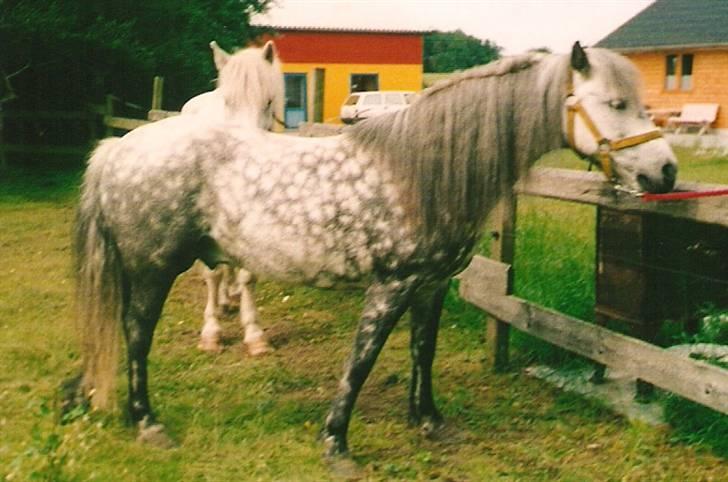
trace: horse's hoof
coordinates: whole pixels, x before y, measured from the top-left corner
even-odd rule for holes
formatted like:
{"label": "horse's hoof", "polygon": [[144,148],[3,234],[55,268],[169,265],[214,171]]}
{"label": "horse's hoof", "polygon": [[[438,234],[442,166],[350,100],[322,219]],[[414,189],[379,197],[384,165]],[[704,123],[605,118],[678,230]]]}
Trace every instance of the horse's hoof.
{"label": "horse's hoof", "polygon": [[423,419],[420,425],[420,433],[427,439],[434,440],[439,439],[442,433],[445,426],[444,422],[442,417],[427,417]]}
{"label": "horse's hoof", "polygon": [[211,339],[201,338],[197,348],[206,352],[218,354],[222,352],[222,346],[218,339]]}
{"label": "horse's hoof", "polygon": [[260,338],[253,340],[245,342],[248,352],[252,356],[259,356],[268,353],[272,351],[272,349],[265,338]]}
{"label": "horse's hoof", "polygon": [[151,425],[143,427],[140,426],[139,433],[137,437],[137,441],[144,444],[163,449],[170,449],[176,447],[177,444],[166,434],[163,424],[156,423]]}
{"label": "horse's hoof", "polygon": [[365,475],[361,467],[355,463],[352,459],[347,456],[327,456],[326,459],[327,465],[333,478],[337,480],[354,481],[363,479]]}

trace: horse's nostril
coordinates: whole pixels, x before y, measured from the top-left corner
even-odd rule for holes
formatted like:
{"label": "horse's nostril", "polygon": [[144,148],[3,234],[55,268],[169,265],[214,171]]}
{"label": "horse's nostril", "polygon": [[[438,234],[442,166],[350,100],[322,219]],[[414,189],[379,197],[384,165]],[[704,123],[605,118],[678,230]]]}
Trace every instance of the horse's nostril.
{"label": "horse's nostril", "polygon": [[662,171],[664,177],[666,181],[670,181],[674,182],[676,178],[677,171],[677,167],[673,164],[672,163],[668,163],[663,166]]}

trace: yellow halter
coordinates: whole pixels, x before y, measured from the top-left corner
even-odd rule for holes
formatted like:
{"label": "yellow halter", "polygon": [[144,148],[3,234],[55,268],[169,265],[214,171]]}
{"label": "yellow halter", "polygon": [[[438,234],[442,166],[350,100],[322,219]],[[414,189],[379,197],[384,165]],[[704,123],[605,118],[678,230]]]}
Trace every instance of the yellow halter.
{"label": "yellow halter", "polygon": [[567,87],[566,107],[567,111],[567,141],[570,147],[578,152],[575,141],[575,121],[578,114],[598,145],[596,156],[607,179],[611,182],[616,183],[613,164],[612,152],[636,146],[662,137],[661,131],[657,129],[633,136],[612,140],[602,135],[599,129],[574,93],[573,82],[573,72],[572,70]]}

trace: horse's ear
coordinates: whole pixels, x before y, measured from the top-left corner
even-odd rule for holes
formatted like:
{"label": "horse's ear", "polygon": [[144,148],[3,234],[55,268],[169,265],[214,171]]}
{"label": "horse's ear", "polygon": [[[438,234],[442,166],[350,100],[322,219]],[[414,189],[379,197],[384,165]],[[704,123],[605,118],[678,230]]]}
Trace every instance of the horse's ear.
{"label": "horse's ear", "polygon": [[266,43],[263,48],[263,56],[265,60],[272,64],[273,64],[277,56],[277,50],[273,41],[269,39]]}
{"label": "horse's ear", "polygon": [[231,56],[226,52],[213,40],[209,45],[213,52],[214,62],[218,71],[222,70],[229,58]]}
{"label": "horse's ear", "polygon": [[588,72],[590,67],[589,61],[586,54],[584,50],[578,41],[576,41],[573,46],[571,54],[571,65],[573,69],[584,74]]}

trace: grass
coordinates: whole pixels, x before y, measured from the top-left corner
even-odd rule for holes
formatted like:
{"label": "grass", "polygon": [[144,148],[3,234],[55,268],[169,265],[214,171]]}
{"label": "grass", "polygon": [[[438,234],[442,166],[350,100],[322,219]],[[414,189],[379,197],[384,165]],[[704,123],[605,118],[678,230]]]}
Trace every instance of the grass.
{"label": "grass", "polygon": [[[362,299],[360,291],[323,291],[269,282],[261,283],[256,296],[264,325],[276,350],[271,356],[252,359],[243,352],[241,335],[233,315],[225,319],[226,350],[215,357],[195,350],[204,300],[203,281],[195,270],[179,277],[157,330],[150,366],[152,402],[180,446],[168,451],[141,446],[134,441],[134,429],[125,424],[122,413],[76,413],[71,423],[59,425],[56,408],[59,383],[79,369],[78,349],[73,327],[69,240],[79,178],[78,172],[11,171],[0,175],[0,367],[0,476],[8,480],[128,480],[133,481],[332,480],[316,439],[348,350]],[[529,337],[514,337],[513,370],[497,376],[484,366],[484,320],[482,314],[457,298],[454,286],[446,302],[435,369],[436,398],[449,424],[438,440],[425,439],[406,423],[409,364],[407,319],[395,329],[360,397],[352,421],[349,444],[367,480],[719,480],[726,475],[725,455],[703,438],[687,438],[668,430],[630,424],[601,406],[522,375],[520,368],[534,360],[555,357]],[[593,215],[590,208],[526,198],[519,205],[516,289],[519,295],[588,320],[593,302]],[[683,163],[685,177],[691,176],[691,165],[715,182],[724,182],[725,161],[694,157]],[[561,153],[542,161],[550,165],[575,164],[579,161]],[[118,382],[120,406],[125,398],[125,379],[120,369]]]}

